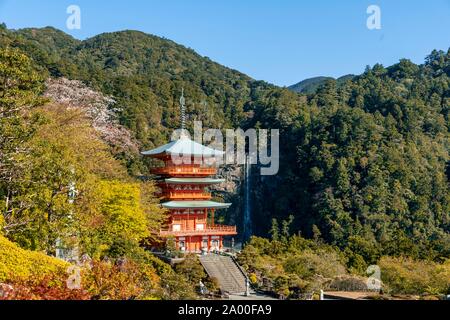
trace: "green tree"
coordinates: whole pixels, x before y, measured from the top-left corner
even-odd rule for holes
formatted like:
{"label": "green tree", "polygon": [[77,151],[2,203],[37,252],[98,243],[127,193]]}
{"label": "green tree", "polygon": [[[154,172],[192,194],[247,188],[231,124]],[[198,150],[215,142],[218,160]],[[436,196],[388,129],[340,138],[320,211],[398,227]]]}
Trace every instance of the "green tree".
{"label": "green tree", "polygon": [[22,208],[18,208],[19,202],[17,196],[21,189],[21,183],[28,178],[24,176],[24,165],[23,160],[28,152],[27,143],[33,135],[37,121],[30,113],[32,108],[43,103],[43,99],[39,96],[43,88],[43,80],[32,64],[31,60],[17,49],[3,48],[0,52],[0,210],[3,216],[3,232],[8,233],[11,229],[23,227],[29,220],[22,217]]}
{"label": "green tree", "polygon": [[279,238],[279,226],[278,222],[274,217],[272,220],[272,226],[269,232],[271,236],[272,240],[277,241]]}
{"label": "green tree", "polygon": [[188,254],[183,261],[175,266],[175,271],[180,274],[184,275],[191,284],[193,286],[198,288],[200,281],[206,278],[206,274],[202,265],[201,265],[197,255],[193,254]]}

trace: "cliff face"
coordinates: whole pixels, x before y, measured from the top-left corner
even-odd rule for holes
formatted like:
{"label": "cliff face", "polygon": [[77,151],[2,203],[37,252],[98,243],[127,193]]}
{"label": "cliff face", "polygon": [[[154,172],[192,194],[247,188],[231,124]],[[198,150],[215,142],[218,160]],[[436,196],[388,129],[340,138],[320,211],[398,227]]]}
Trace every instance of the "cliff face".
{"label": "cliff face", "polygon": [[[276,183],[279,183],[277,176],[260,176],[258,165],[252,165],[250,173],[249,195],[245,195],[245,189],[246,177],[243,165],[227,165],[219,168],[217,176],[226,180],[224,183],[210,187],[213,194],[225,202],[233,203],[228,210],[219,213],[217,217],[223,217],[225,223],[237,225],[238,231],[237,239],[241,241],[244,234],[245,212],[246,206],[250,206],[249,212],[252,225],[252,235],[262,235],[266,233],[267,229],[271,222],[271,216],[266,214],[268,209],[275,205],[269,201],[276,188]],[[250,198],[246,204],[246,196]]]}
{"label": "cliff face", "polygon": [[231,207],[217,216],[223,216],[225,223],[234,224],[238,226],[238,239],[240,235],[239,231],[242,229],[242,213],[243,199],[241,196],[243,189],[243,184],[244,178],[242,166],[236,165],[227,165],[219,168],[217,177],[225,179],[225,182],[221,184],[212,186],[211,189],[214,195],[221,199],[225,202],[232,203]]}

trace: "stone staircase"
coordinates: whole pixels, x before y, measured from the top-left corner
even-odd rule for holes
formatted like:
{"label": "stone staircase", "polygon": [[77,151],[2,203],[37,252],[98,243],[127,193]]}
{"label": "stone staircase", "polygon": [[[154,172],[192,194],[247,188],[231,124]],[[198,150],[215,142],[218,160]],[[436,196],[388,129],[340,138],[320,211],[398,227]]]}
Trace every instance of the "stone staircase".
{"label": "stone staircase", "polygon": [[223,293],[234,294],[244,294],[246,291],[246,277],[243,272],[231,256],[227,256],[214,254],[209,254],[200,256],[200,261],[209,276],[217,279],[220,285],[221,290]]}

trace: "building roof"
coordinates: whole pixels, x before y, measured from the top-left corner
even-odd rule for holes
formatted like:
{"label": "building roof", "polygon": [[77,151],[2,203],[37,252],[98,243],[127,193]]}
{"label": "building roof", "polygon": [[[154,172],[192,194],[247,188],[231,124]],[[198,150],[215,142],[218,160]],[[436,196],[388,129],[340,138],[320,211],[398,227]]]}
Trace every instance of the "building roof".
{"label": "building roof", "polygon": [[324,292],[324,298],[327,300],[361,300],[368,299],[372,297],[380,296],[379,292],[369,291],[326,291],[328,292]]}
{"label": "building roof", "polygon": [[180,139],[176,140],[164,145],[151,150],[141,152],[141,154],[148,156],[154,156],[154,157],[165,154],[170,155],[187,156],[185,155],[198,156],[204,156],[208,157],[223,156],[224,152],[202,145],[192,140],[186,136],[182,135]]}
{"label": "building roof", "polygon": [[165,179],[165,182],[169,184],[216,184],[221,183],[225,181],[225,179],[204,178],[167,178],[169,179]]}
{"label": "building roof", "polygon": [[171,201],[163,203],[162,204],[163,207],[169,209],[183,209],[204,208],[212,208],[216,209],[227,208],[232,204],[230,203],[220,203],[212,201],[202,201],[195,200],[191,201]]}

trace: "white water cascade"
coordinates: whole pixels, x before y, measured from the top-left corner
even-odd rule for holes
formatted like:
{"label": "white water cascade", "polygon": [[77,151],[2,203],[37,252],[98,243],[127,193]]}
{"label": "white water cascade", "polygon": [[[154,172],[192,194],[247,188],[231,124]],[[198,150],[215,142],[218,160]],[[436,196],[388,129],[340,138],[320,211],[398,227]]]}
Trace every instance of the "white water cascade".
{"label": "white water cascade", "polygon": [[251,237],[252,233],[252,227],[251,204],[251,192],[250,194],[251,186],[251,158],[247,154],[246,159],[244,166],[245,175],[244,186],[244,208],[243,231],[243,241],[247,240]]}

